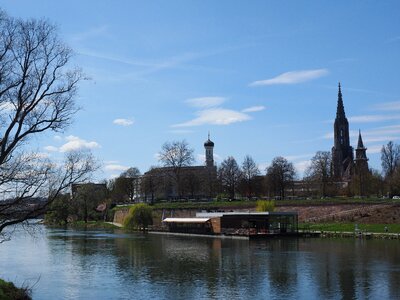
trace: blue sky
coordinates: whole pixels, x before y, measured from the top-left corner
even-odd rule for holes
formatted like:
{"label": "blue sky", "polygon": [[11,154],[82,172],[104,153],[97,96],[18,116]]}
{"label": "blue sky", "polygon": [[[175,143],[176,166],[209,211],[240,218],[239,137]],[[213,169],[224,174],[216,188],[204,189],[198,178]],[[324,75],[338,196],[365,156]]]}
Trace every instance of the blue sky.
{"label": "blue sky", "polygon": [[91,80],[82,83],[77,101],[82,108],[71,127],[63,133],[48,135],[35,141],[37,149],[56,159],[67,149],[90,148],[103,165],[97,179],[114,177],[128,167],[137,166],[144,173],[151,165],[158,165],[157,154],[164,142],[184,139],[194,148],[198,163],[202,163],[203,145],[209,130],[214,143],[217,162],[229,156],[234,156],[240,164],[246,154],[251,154],[263,171],[275,156],[286,156],[302,173],[310,158],[319,150],[330,151],[333,144],[333,121],[336,112],[337,84],[341,81],[346,114],[349,120],[353,146],[356,146],[357,130],[361,129],[371,166],[380,170],[380,148],[390,140],[399,143],[400,135],[400,1],[127,1],[34,1],[4,0],[0,6],[13,17],[44,17],[59,26],[61,37],[75,50],[74,64],[80,66]]}

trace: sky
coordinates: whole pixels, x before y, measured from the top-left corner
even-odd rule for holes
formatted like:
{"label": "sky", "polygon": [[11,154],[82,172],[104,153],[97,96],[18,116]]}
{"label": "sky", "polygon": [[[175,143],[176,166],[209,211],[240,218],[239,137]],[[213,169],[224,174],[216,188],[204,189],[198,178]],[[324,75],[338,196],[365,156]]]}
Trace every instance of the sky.
{"label": "sky", "polygon": [[157,155],[165,141],[186,140],[194,151],[198,164],[204,164],[204,143],[209,132],[215,144],[214,153],[217,164],[229,156],[234,156],[240,165],[247,154],[252,156],[263,173],[274,157],[284,156],[295,165],[300,177],[317,151],[331,151],[333,144],[333,123],[336,112],[338,82],[341,82],[345,109],[348,118],[352,145],[356,146],[359,128],[362,133],[370,166],[380,170],[380,148],[390,140],[400,144],[400,1],[155,1],[59,1],[1,0],[0,5],[10,16],[24,18],[44,18],[58,26],[60,36],[75,52],[72,64],[81,68],[89,80],[81,81],[77,103],[82,109],[77,113],[71,126],[63,132],[51,132],[32,141],[33,146],[51,158],[58,159],[67,151],[73,149],[90,149],[102,165],[96,179],[107,179],[117,176],[129,167],[138,167],[142,173],[159,164]]}

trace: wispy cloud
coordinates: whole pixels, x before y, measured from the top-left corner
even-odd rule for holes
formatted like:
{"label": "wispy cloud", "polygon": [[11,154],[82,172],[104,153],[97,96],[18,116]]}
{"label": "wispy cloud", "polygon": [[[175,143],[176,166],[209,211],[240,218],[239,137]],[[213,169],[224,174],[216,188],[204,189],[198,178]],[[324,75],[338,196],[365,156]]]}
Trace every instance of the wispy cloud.
{"label": "wispy cloud", "polygon": [[44,149],[45,150],[49,152],[57,152],[59,149],[57,147],[53,146],[45,146]]}
{"label": "wispy cloud", "polygon": [[292,155],[285,156],[286,159],[290,161],[295,161],[306,158],[310,158],[315,154],[309,153],[308,154],[304,154]]}
{"label": "wispy cloud", "polygon": [[113,121],[114,124],[122,126],[129,126],[133,124],[135,120],[131,119],[118,118]]}
{"label": "wispy cloud", "polygon": [[358,123],[363,123],[378,122],[395,120],[399,120],[400,118],[400,114],[396,114],[398,115],[366,115],[356,116],[350,117],[348,118],[349,122]]}
{"label": "wispy cloud", "polygon": [[252,119],[250,115],[241,112],[228,109],[220,108],[214,108],[210,109],[203,110],[196,112],[197,117],[189,121],[182,123],[172,125],[172,127],[187,127],[205,125],[207,124],[212,125],[228,125],[234,123],[246,121]]}
{"label": "wispy cloud", "polygon": [[378,104],[373,107],[375,110],[388,111],[400,110],[400,101],[396,101],[392,102],[389,102]]}
{"label": "wispy cloud", "polygon": [[294,163],[294,166],[298,173],[300,173],[302,175],[307,169],[311,164],[311,161],[309,160],[304,160]]}
{"label": "wispy cloud", "polygon": [[251,106],[253,107],[249,107],[242,110],[243,113],[258,112],[264,110],[265,110],[265,106]]}
{"label": "wispy cloud", "polygon": [[129,167],[118,164],[108,164],[106,165],[105,165],[104,169],[107,171],[122,171],[120,172],[126,171]]}
{"label": "wispy cloud", "polygon": [[92,149],[99,148],[100,146],[97,142],[93,141],[87,141],[76,136],[71,135],[67,137],[66,136],[67,143],[66,143],[59,148],[59,152],[67,152],[76,150],[87,149]]}
{"label": "wispy cloud", "polygon": [[90,28],[88,29],[74,34],[69,37],[70,42],[75,44],[83,42],[89,39],[91,39],[101,37],[110,36],[109,30],[109,26],[107,25],[98,25],[100,26]]}
{"label": "wispy cloud", "polygon": [[198,108],[208,108],[218,106],[225,102],[227,99],[223,97],[200,97],[198,98],[194,98],[188,99],[184,102],[192,106]]}
{"label": "wispy cloud", "polygon": [[251,82],[250,86],[277,85],[280,84],[295,84],[304,82],[319,78],[328,75],[329,71],[326,69],[317,69],[313,70],[292,71],[281,74],[273,78],[262,80]]}

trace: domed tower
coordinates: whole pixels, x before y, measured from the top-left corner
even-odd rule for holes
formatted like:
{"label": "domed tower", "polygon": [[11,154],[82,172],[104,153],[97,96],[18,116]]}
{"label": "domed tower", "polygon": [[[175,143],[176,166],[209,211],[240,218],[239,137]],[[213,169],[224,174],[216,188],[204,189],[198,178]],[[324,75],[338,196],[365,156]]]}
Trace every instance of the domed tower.
{"label": "domed tower", "polygon": [[214,167],[213,151],[214,145],[214,141],[213,143],[210,139],[210,133],[208,133],[208,137],[207,142],[206,140],[204,144],[205,150],[206,166],[209,167]]}

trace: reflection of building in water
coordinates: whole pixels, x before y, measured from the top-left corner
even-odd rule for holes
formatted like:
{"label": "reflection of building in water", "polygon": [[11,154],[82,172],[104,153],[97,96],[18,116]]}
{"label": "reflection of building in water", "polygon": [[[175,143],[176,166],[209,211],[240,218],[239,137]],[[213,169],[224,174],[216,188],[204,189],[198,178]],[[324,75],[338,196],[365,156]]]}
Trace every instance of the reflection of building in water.
{"label": "reflection of building in water", "polygon": [[171,232],[202,234],[233,235],[255,236],[270,235],[286,235],[298,233],[298,218],[297,213],[287,212],[259,212],[255,213],[233,212],[216,212],[212,213],[197,213],[195,218],[165,218],[163,222]]}

